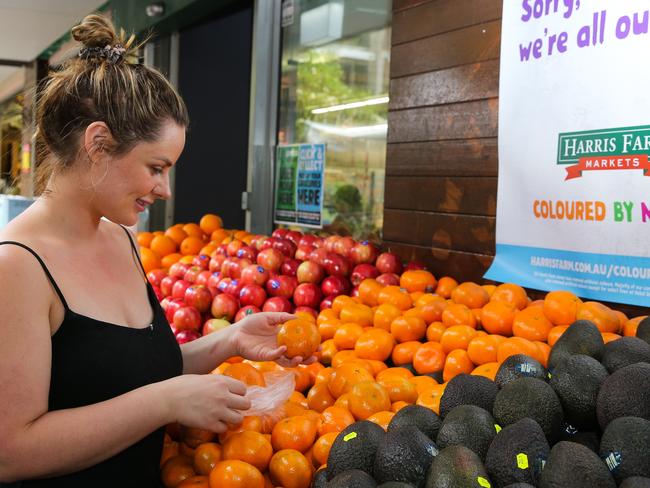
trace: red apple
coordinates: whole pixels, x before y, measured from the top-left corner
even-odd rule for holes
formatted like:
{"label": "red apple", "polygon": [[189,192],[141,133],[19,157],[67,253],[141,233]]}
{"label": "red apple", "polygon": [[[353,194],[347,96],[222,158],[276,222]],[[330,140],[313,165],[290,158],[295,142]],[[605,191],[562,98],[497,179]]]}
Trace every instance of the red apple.
{"label": "red apple", "polygon": [[207,270],[203,270],[197,277],[195,283],[196,285],[200,285],[207,286],[208,281],[212,275],[213,273]]}
{"label": "red apple", "polygon": [[399,285],[400,280],[398,275],[393,273],[383,273],[376,278],[377,282],[384,286]]}
{"label": "red apple", "polygon": [[163,278],[167,277],[168,275],[164,270],[160,269],[155,269],[147,273],[147,279],[151,285],[159,287]]}
{"label": "red apple", "polygon": [[240,280],[243,283],[247,285],[250,284],[254,284],[262,286],[266,283],[269,278],[269,272],[262,266],[254,264],[251,264],[242,269]]}
{"label": "red apple", "polygon": [[176,331],[189,329],[198,331],[202,323],[200,312],[194,307],[188,306],[177,309],[173,316],[173,326]]}
{"label": "red apple", "polygon": [[244,268],[252,264],[250,260],[246,258],[232,258],[237,260],[231,264],[230,272],[232,278],[237,279],[241,278],[241,273]]}
{"label": "red apple", "polygon": [[299,243],[303,236],[304,235],[300,232],[296,231],[288,231],[285,237],[285,239],[290,240],[297,247]]}
{"label": "red apple", "polygon": [[201,337],[201,334],[197,330],[186,329],[180,330],[175,333],[175,337],[178,344],[183,344],[197,339]]}
{"label": "red apple", "polygon": [[381,273],[393,273],[398,275],[402,273],[403,267],[401,260],[397,254],[389,252],[384,252],[379,255],[376,261],[375,265],[380,272]]}
{"label": "red apple", "polygon": [[274,243],[277,242],[278,239],[274,237],[269,237],[262,242],[260,251],[273,248]]}
{"label": "red apple", "polygon": [[171,297],[163,297],[160,301],[160,305],[164,312],[166,310],[168,303],[171,299]]}
{"label": "red apple", "polygon": [[350,251],[349,256],[351,260],[354,264],[360,264],[365,263],[374,264],[377,258],[379,253],[377,248],[372,244],[367,241],[363,241],[356,244]]}
{"label": "red apple", "polygon": [[273,249],[276,249],[282,253],[285,257],[292,258],[294,257],[297,247],[292,241],[285,239],[279,239],[273,243]]}
{"label": "red apple", "polygon": [[336,296],[332,295],[327,295],[321,302],[319,308],[321,311],[325,309],[328,309],[332,307],[332,303]]}
{"label": "red apple", "polygon": [[317,248],[314,246],[308,245],[310,246],[299,246],[296,251],[294,256],[295,258],[296,259],[300,261],[304,261],[308,259],[312,251],[313,251]]}
{"label": "red apple", "polygon": [[341,276],[345,277],[349,275],[350,271],[350,265],[348,259],[341,255],[334,253],[330,253],[324,261],[323,266],[327,274],[334,276]]}
{"label": "red apple", "polygon": [[338,254],[347,258],[350,257],[353,248],[357,244],[355,240],[350,237],[342,237],[333,244],[333,251]]}
{"label": "red apple", "polygon": [[358,286],[354,286],[350,292],[349,295],[351,297],[358,297],[360,293],[359,292],[359,288]]}
{"label": "red apple", "polygon": [[221,276],[219,272],[213,272],[209,278],[208,279],[206,285],[207,287],[213,295],[213,296],[220,292],[218,289],[219,282],[221,281]]}
{"label": "red apple", "polygon": [[236,279],[232,279],[226,288],[225,293],[234,296],[234,297],[238,298],[241,290],[244,286],[244,284],[240,282],[240,281]]}
{"label": "red apple", "polygon": [[325,275],[325,271],[323,267],[315,262],[311,261],[303,261],[299,266],[296,273],[297,278],[299,283],[320,283]]}
{"label": "red apple", "polygon": [[268,240],[267,236],[260,235],[262,236],[258,236],[251,241],[251,245],[256,249],[260,251],[264,249],[264,243]]}
{"label": "red apple", "polygon": [[295,277],[281,275],[269,279],[266,284],[267,293],[271,296],[276,296],[284,297],[288,299],[292,297],[295,289],[298,283]]}
{"label": "red apple", "polygon": [[224,319],[211,318],[206,321],[205,322],[202,329],[202,335],[207,335],[216,331],[221,330],[229,326],[231,323]]}
{"label": "red apple", "polygon": [[160,285],[161,292],[162,292],[164,296],[170,296],[172,293],[172,289],[175,282],[179,280],[179,278],[174,277],[170,276],[166,276],[161,280]]}
{"label": "red apple", "polygon": [[237,274],[237,270],[239,270],[239,274],[241,277],[241,268],[239,265],[239,258],[232,257],[232,258],[226,258],[221,266],[221,275],[225,278],[235,278],[234,274]]}
{"label": "red apple", "polygon": [[263,306],[262,311],[267,312],[284,312],[291,313],[293,309],[291,302],[285,297],[272,297],[267,299]]}
{"label": "red apple", "polygon": [[350,284],[348,280],[344,277],[340,276],[328,276],[322,281],[321,285],[321,289],[324,295],[332,295],[336,296],[347,293],[350,288]]}
{"label": "red apple", "polygon": [[300,239],[298,243],[298,247],[303,246],[315,246],[315,244],[318,240],[318,237],[312,234],[304,234]]}
{"label": "red apple", "polygon": [[[296,307],[294,311],[294,313],[300,312],[309,314],[315,319],[317,319],[318,315],[318,313],[315,308],[310,307],[306,306],[302,306],[300,307]],[[318,308],[318,303],[316,308]]]}
{"label": "red apple", "polygon": [[252,262],[256,261],[257,254],[260,252],[258,250],[250,246],[245,246],[238,250],[236,257],[240,258],[241,259],[245,258]]}
{"label": "red apple", "polygon": [[179,279],[173,284],[171,296],[174,298],[184,298],[186,289],[191,285],[187,280]]}
{"label": "red apple", "polygon": [[244,247],[245,245],[246,244],[239,240],[234,240],[227,244],[226,252],[227,251],[228,256],[235,257],[240,249]]}
{"label": "red apple", "polygon": [[281,274],[288,276],[295,277],[298,268],[301,263],[299,260],[296,259],[286,258],[282,264],[280,270]]}
{"label": "red apple", "polygon": [[271,235],[273,238],[280,239],[284,239],[285,237],[289,231],[287,229],[279,228],[278,228],[273,231]]}
{"label": "red apple", "polygon": [[379,276],[379,271],[374,265],[366,263],[356,265],[354,268],[351,275],[351,281],[354,286],[358,286],[363,280],[370,278],[375,278]]}
{"label": "red apple", "polygon": [[231,278],[221,278],[218,283],[217,286],[217,291],[221,293],[225,293],[228,288],[228,287],[232,280]]}
{"label": "red apple", "polygon": [[257,257],[257,263],[265,268],[270,271],[277,272],[280,268],[284,258],[283,254],[279,250],[271,248],[269,248],[260,252]]}
{"label": "red apple", "polygon": [[425,270],[426,268],[425,264],[419,261],[411,261],[404,267],[404,271],[415,270]]}
{"label": "red apple", "polygon": [[208,269],[212,272],[219,271],[220,271],[224,261],[225,261],[226,257],[224,255],[218,254],[215,251],[212,256],[210,260]]}
{"label": "red apple", "polygon": [[209,266],[210,258],[209,256],[203,255],[198,255],[193,258],[192,263],[193,266],[198,266],[202,268],[203,270],[207,270]]}
{"label": "red apple", "polygon": [[153,286],[152,284],[152,288],[154,292],[158,301],[162,300],[164,297],[159,287],[157,286]]}
{"label": "red apple", "polygon": [[261,286],[254,284],[249,284],[242,287],[239,294],[239,299],[241,306],[255,305],[258,309],[262,307],[267,297],[265,290]]}
{"label": "red apple", "polygon": [[213,297],[208,288],[202,285],[194,285],[186,288],[184,299],[188,306],[195,307],[199,312],[203,313],[210,310]]}
{"label": "red apple", "polygon": [[201,267],[197,266],[193,266],[188,269],[182,279],[190,283],[195,283],[196,280],[198,276],[203,270]]}
{"label": "red apple", "polygon": [[236,314],[239,308],[238,300],[234,296],[223,293],[214,297],[211,308],[211,313],[214,318],[222,318],[231,322]]}
{"label": "red apple", "polygon": [[329,252],[335,252],[334,249],[335,244],[339,241],[342,237],[335,235],[331,235],[333,236],[328,236],[324,241],[323,247]]}
{"label": "red apple", "polygon": [[247,305],[239,310],[236,315],[234,321],[237,322],[249,315],[256,313],[261,312],[260,308],[257,307],[253,305]]}
{"label": "red apple", "polygon": [[163,300],[167,300],[164,306],[165,314],[167,320],[171,325],[173,322],[173,317],[176,311],[183,307],[187,306],[183,300],[184,299],[167,297]]}
{"label": "red apple", "polygon": [[302,283],[295,288],[293,295],[293,302],[296,307],[306,307],[317,308],[319,305],[322,298],[322,293],[320,287],[313,283]]}
{"label": "red apple", "polygon": [[180,279],[184,276],[186,272],[190,267],[187,263],[177,262],[170,266],[168,274],[173,277]]}
{"label": "red apple", "polygon": [[314,262],[324,267],[324,262],[327,260],[328,256],[331,254],[333,254],[324,247],[320,248],[317,248],[311,252],[309,256],[309,260]]}

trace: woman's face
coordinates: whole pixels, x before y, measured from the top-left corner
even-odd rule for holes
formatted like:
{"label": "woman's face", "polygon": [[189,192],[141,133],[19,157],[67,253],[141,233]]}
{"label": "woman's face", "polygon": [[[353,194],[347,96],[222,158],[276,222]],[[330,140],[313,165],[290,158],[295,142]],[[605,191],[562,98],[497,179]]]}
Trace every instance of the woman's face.
{"label": "woman's face", "polygon": [[122,156],[110,160],[107,167],[99,163],[91,170],[93,174],[91,179],[98,183],[93,186],[93,205],[97,205],[100,213],[113,222],[129,226],[137,224],[139,214],[158,199],[167,199],[171,196],[169,184],[169,172],[180,156],[185,143],[185,129],[171,120],[163,124],[159,137],[155,142],[140,142],[130,151]]}

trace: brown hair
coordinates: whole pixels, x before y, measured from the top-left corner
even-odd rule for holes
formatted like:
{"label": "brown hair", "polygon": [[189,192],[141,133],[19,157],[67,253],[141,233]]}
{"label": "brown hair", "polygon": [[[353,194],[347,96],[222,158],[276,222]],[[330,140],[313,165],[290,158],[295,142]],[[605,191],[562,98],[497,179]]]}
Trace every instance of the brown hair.
{"label": "brown hair", "polygon": [[125,154],[139,142],[156,140],[164,122],[170,120],[185,128],[189,122],[185,104],[177,92],[164,76],[155,69],[133,62],[141,45],[135,45],[133,34],[127,39],[123,29],[118,36],[110,20],[100,15],[90,15],[72,29],[72,37],[83,44],[80,55],[68,61],[60,71],[50,73],[43,85],[38,97],[37,122],[37,136],[44,144],[46,159],[37,172],[37,193],[44,188],[52,171],[71,167],[80,152],[80,136],[90,123],[101,120],[110,128],[114,141],[113,147],[106,147],[114,155]]}

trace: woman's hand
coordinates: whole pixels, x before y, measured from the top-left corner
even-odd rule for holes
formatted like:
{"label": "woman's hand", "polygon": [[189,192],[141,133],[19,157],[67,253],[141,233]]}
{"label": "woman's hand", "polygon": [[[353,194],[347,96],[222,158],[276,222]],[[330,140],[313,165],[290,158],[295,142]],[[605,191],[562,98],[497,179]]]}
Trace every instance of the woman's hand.
{"label": "woman's hand", "polygon": [[245,384],[228,376],[209,374],[205,375],[183,375],[167,380],[172,389],[166,395],[172,419],[184,425],[209,430],[217,433],[226,432],[229,423],[235,425],[242,422],[244,411],[250,408],[250,400],[244,397],[247,389]]}
{"label": "woman's hand", "polygon": [[294,367],[301,363],[310,364],[316,361],[315,357],[308,358],[296,357],[290,359],[285,357],[286,346],[278,346],[277,339],[278,325],[297,317],[291,314],[279,312],[261,312],[249,315],[236,324],[230,327],[236,354],[253,361],[275,361],[286,367]]}

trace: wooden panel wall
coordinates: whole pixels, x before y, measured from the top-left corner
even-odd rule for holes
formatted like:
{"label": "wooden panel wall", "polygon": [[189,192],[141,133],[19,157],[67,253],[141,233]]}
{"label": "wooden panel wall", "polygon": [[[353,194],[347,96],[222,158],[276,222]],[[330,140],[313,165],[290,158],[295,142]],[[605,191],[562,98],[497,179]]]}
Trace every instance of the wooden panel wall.
{"label": "wooden panel wall", "polygon": [[497,135],[501,0],[394,0],[389,114],[383,237],[387,247],[406,258],[424,261],[436,276],[449,275],[461,280],[479,280],[494,256],[497,177]]}

